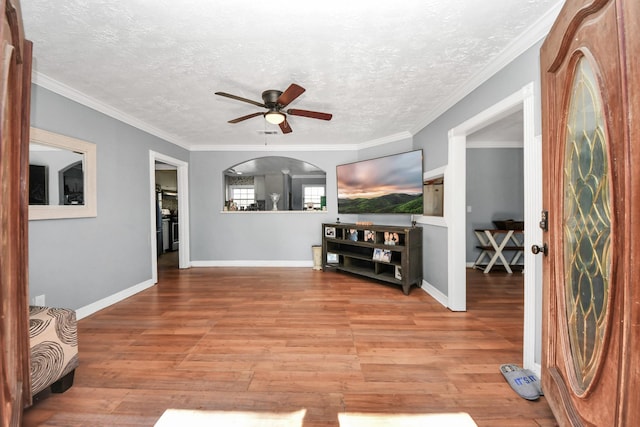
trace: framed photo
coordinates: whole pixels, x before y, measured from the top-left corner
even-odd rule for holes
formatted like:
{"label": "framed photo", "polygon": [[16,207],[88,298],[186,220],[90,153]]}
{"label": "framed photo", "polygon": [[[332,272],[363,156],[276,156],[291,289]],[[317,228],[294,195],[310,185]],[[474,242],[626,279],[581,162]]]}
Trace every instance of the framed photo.
{"label": "framed photo", "polygon": [[364,241],[370,243],[374,243],[375,241],[375,232],[372,230],[364,230]]}
{"label": "framed photo", "polygon": [[336,230],[335,227],[325,227],[325,237],[331,238],[335,238],[336,234]]}
{"label": "framed photo", "polygon": [[395,245],[399,244],[399,234],[394,232],[385,232],[384,235],[384,244],[389,245]]}
{"label": "framed photo", "polygon": [[398,280],[402,280],[402,267],[397,265],[395,267],[395,278]]}
{"label": "framed photo", "polygon": [[352,241],[356,241],[358,240],[358,236],[357,229],[349,229],[347,238]]}
{"label": "framed photo", "polygon": [[372,259],[378,261],[386,262],[390,262],[391,260],[391,251],[386,249],[375,248],[374,250],[373,257]]}
{"label": "framed photo", "polygon": [[327,252],[327,263],[338,263],[339,261],[338,254],[329,252],[328,254]]}

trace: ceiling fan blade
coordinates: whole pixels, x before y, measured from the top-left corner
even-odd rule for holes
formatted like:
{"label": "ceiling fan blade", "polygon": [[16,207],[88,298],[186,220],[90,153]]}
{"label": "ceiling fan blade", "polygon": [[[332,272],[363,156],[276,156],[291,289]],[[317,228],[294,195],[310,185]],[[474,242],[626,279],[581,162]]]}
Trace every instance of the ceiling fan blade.
{"label": "ceiling fan blade", "polygon": [[332,120],[332,114],[328,113],[318,112],[305,110],[295,109],[288,109],[286,113],[297,116],[301,116],[318,119],[325,120]]}
{"label": "ceiling fan blade", "polygon": [[262,112],[257,112],[245,116],[239,117],[235,119],[229,120],[228,123],[236,123],[255,117],[265,114]]}
{"label": "ceiling fan blade", "polygon": [[292,132],[292,128],[290,126],[288,122],[285,117],[285,120],[281,123],[279,125],[281,129],[283,134],[291,133]]}
{"label": "ceiling fan blade", "polygon": [[294,83],[292,83],[278,98],[277,102],[282,108],[286,106],[298,97],[305,92],[305,89],[298,85]]}
{"label": "ceiling fan blade", "polygon": [[223,92],[215,92],[215,94],[221,96],[229,98],[240,101],[249,103],[257,106],[266,108],[266,105],[262,103],[245,98],[230,94]]}

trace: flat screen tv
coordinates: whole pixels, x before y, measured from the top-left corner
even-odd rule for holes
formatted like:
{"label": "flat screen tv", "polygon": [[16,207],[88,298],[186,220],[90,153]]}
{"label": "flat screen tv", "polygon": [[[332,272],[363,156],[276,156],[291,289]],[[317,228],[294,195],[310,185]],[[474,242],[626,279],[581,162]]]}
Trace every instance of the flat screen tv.
{"label": "flat screen tv", "polygon": [[423,214],[423,166],[422,149],[408,152],[341,165],[337,166],[338,213],[346,214]]}

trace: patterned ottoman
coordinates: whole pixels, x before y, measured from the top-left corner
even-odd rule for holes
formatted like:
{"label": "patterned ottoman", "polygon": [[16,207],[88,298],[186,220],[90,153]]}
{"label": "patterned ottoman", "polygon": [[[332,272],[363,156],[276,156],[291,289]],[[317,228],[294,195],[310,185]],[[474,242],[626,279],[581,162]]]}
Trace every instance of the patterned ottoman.
{"label": "patterned ottoman", "polygon": [[32,395],[33,396],[51,386],[51,392],[62,393],[72,386],[75,369],[78,365],[78,348],[76,315],[74,310],[58,308],[30,306],[30,338],[31,360],[30,367]]}

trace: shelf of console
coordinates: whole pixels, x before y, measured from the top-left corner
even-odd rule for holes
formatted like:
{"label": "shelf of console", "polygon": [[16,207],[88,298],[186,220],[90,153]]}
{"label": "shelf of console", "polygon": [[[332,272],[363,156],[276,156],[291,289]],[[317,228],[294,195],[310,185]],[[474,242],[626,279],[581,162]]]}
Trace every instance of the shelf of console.
{"label": "shelf of console", "polygon": [[[372,259],[372,257],[370,254],[369,256],[347,250],[333,249],[329,252],[341,256],[348,257],[352,259],[356,259],[378,263],[385,265],[396,265],[401,266],[401,261],[396,260],[392,257],[390,261],[385,261]],[[401,252],[400,250],[395,252]],[[332,263],[328,263],[329,266]]]}
{"label": "shelf of console", "polygon": [[403,281],[395,278],[394,274],[388,272],[376,273],[367,268],[357,267],[348,267],[344,265],[335,265],[327,264],[326,268],[358,275],[392,284],[394,285],[401,286],[405,295],[408,295],[410,291],[410,287],[415,284],[417,287],[421,287],[421,281],[416,283],[403,283]]}

